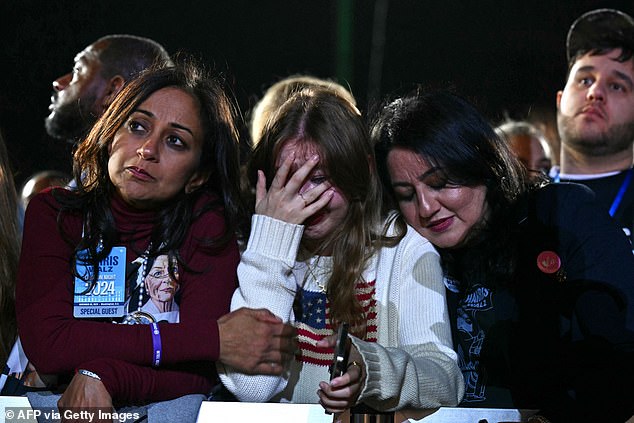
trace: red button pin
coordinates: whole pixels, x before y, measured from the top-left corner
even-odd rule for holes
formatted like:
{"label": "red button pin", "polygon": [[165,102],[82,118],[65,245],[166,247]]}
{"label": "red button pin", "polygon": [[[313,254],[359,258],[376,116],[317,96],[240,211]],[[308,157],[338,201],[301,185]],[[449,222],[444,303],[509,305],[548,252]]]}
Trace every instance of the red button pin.
{"label": "red button pin", "polygon": [[550,274],[557,272],[561,266],[561,260],[559,256],[555,252],[551,251],[543,251],[538,255],[537,260],[537,265],[540,270],[545,273]]}

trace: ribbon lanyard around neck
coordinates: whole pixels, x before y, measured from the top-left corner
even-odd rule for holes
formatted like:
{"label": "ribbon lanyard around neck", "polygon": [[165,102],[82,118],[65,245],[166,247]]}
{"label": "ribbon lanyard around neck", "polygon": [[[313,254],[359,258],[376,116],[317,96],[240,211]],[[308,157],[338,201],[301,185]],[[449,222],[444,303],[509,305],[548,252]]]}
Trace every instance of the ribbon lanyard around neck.
{"label": "ribbon lanyard around neck", "polygon": [[627,173],[613,201],[609,211],[610,216],[614,216],[631,182],[632,176],[634,172],[634,168],[630,168]]}

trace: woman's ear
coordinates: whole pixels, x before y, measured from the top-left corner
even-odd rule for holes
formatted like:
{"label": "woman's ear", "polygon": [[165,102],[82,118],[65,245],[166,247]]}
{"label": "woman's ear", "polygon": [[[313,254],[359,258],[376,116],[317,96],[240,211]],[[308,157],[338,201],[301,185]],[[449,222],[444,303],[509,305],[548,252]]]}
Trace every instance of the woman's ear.
{"label": "woman's ear", "polygon": [[210,176],[210,171],[201,172],[197,171],[190,179],[185,186],[185,194],[189,194],[193,192],[199,188],[207,182]]}

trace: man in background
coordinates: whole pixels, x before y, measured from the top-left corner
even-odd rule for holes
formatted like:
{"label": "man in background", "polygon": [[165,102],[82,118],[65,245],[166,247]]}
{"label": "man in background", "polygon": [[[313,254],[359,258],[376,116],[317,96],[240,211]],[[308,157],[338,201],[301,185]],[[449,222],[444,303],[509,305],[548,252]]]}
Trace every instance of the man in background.
{"label": "man in background", "polygon": [[140,72],[155,62],[171,61],[163,46],[153,40],[139,36],[115,34],[101,37],[76,55],[72,72],[59,77],[53,83],[54,92],[51,98],[50,113],[45,120],[46,132],[53,137],[75,143],[84,137],[124,84]]}
{"label": "man in background", "polygon": [[517,121],[509,119],[495,128],[497,134],[508,141],[509,146],[512,151],[529,171],[536,176],[540,173],[547,175],[551,168],[552,164],[552,155],[550,146],[542,132],[534,125],[526,121]]}
{"label": "man in background", "polygon": [[558,127],[561,140],[560,167],[551,169],[551,177],[556,181],[571,181],[585,184],[595,192],[598,200],[623,228],[631,241],[634,230],[634,185],[632,168],[634,157],[634,22],[631,16],[613,9],[598,9],[583,14],[570,27],[567,38],[568,79],[563,90],[557,93]]}

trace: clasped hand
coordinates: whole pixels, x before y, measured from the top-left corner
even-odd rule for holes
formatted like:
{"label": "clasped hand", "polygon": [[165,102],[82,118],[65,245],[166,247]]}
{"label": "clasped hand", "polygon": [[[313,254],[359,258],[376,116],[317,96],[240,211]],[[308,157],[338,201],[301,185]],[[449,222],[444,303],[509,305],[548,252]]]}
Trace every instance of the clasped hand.
{"label": "clasped hand", "polygon": [[267,309],[254,309],[240,308],[218,319],[220,346],[220,361],[244,373],[277,375],[281,374],[293,358],[297,347],[295,327],[285,323]]}

